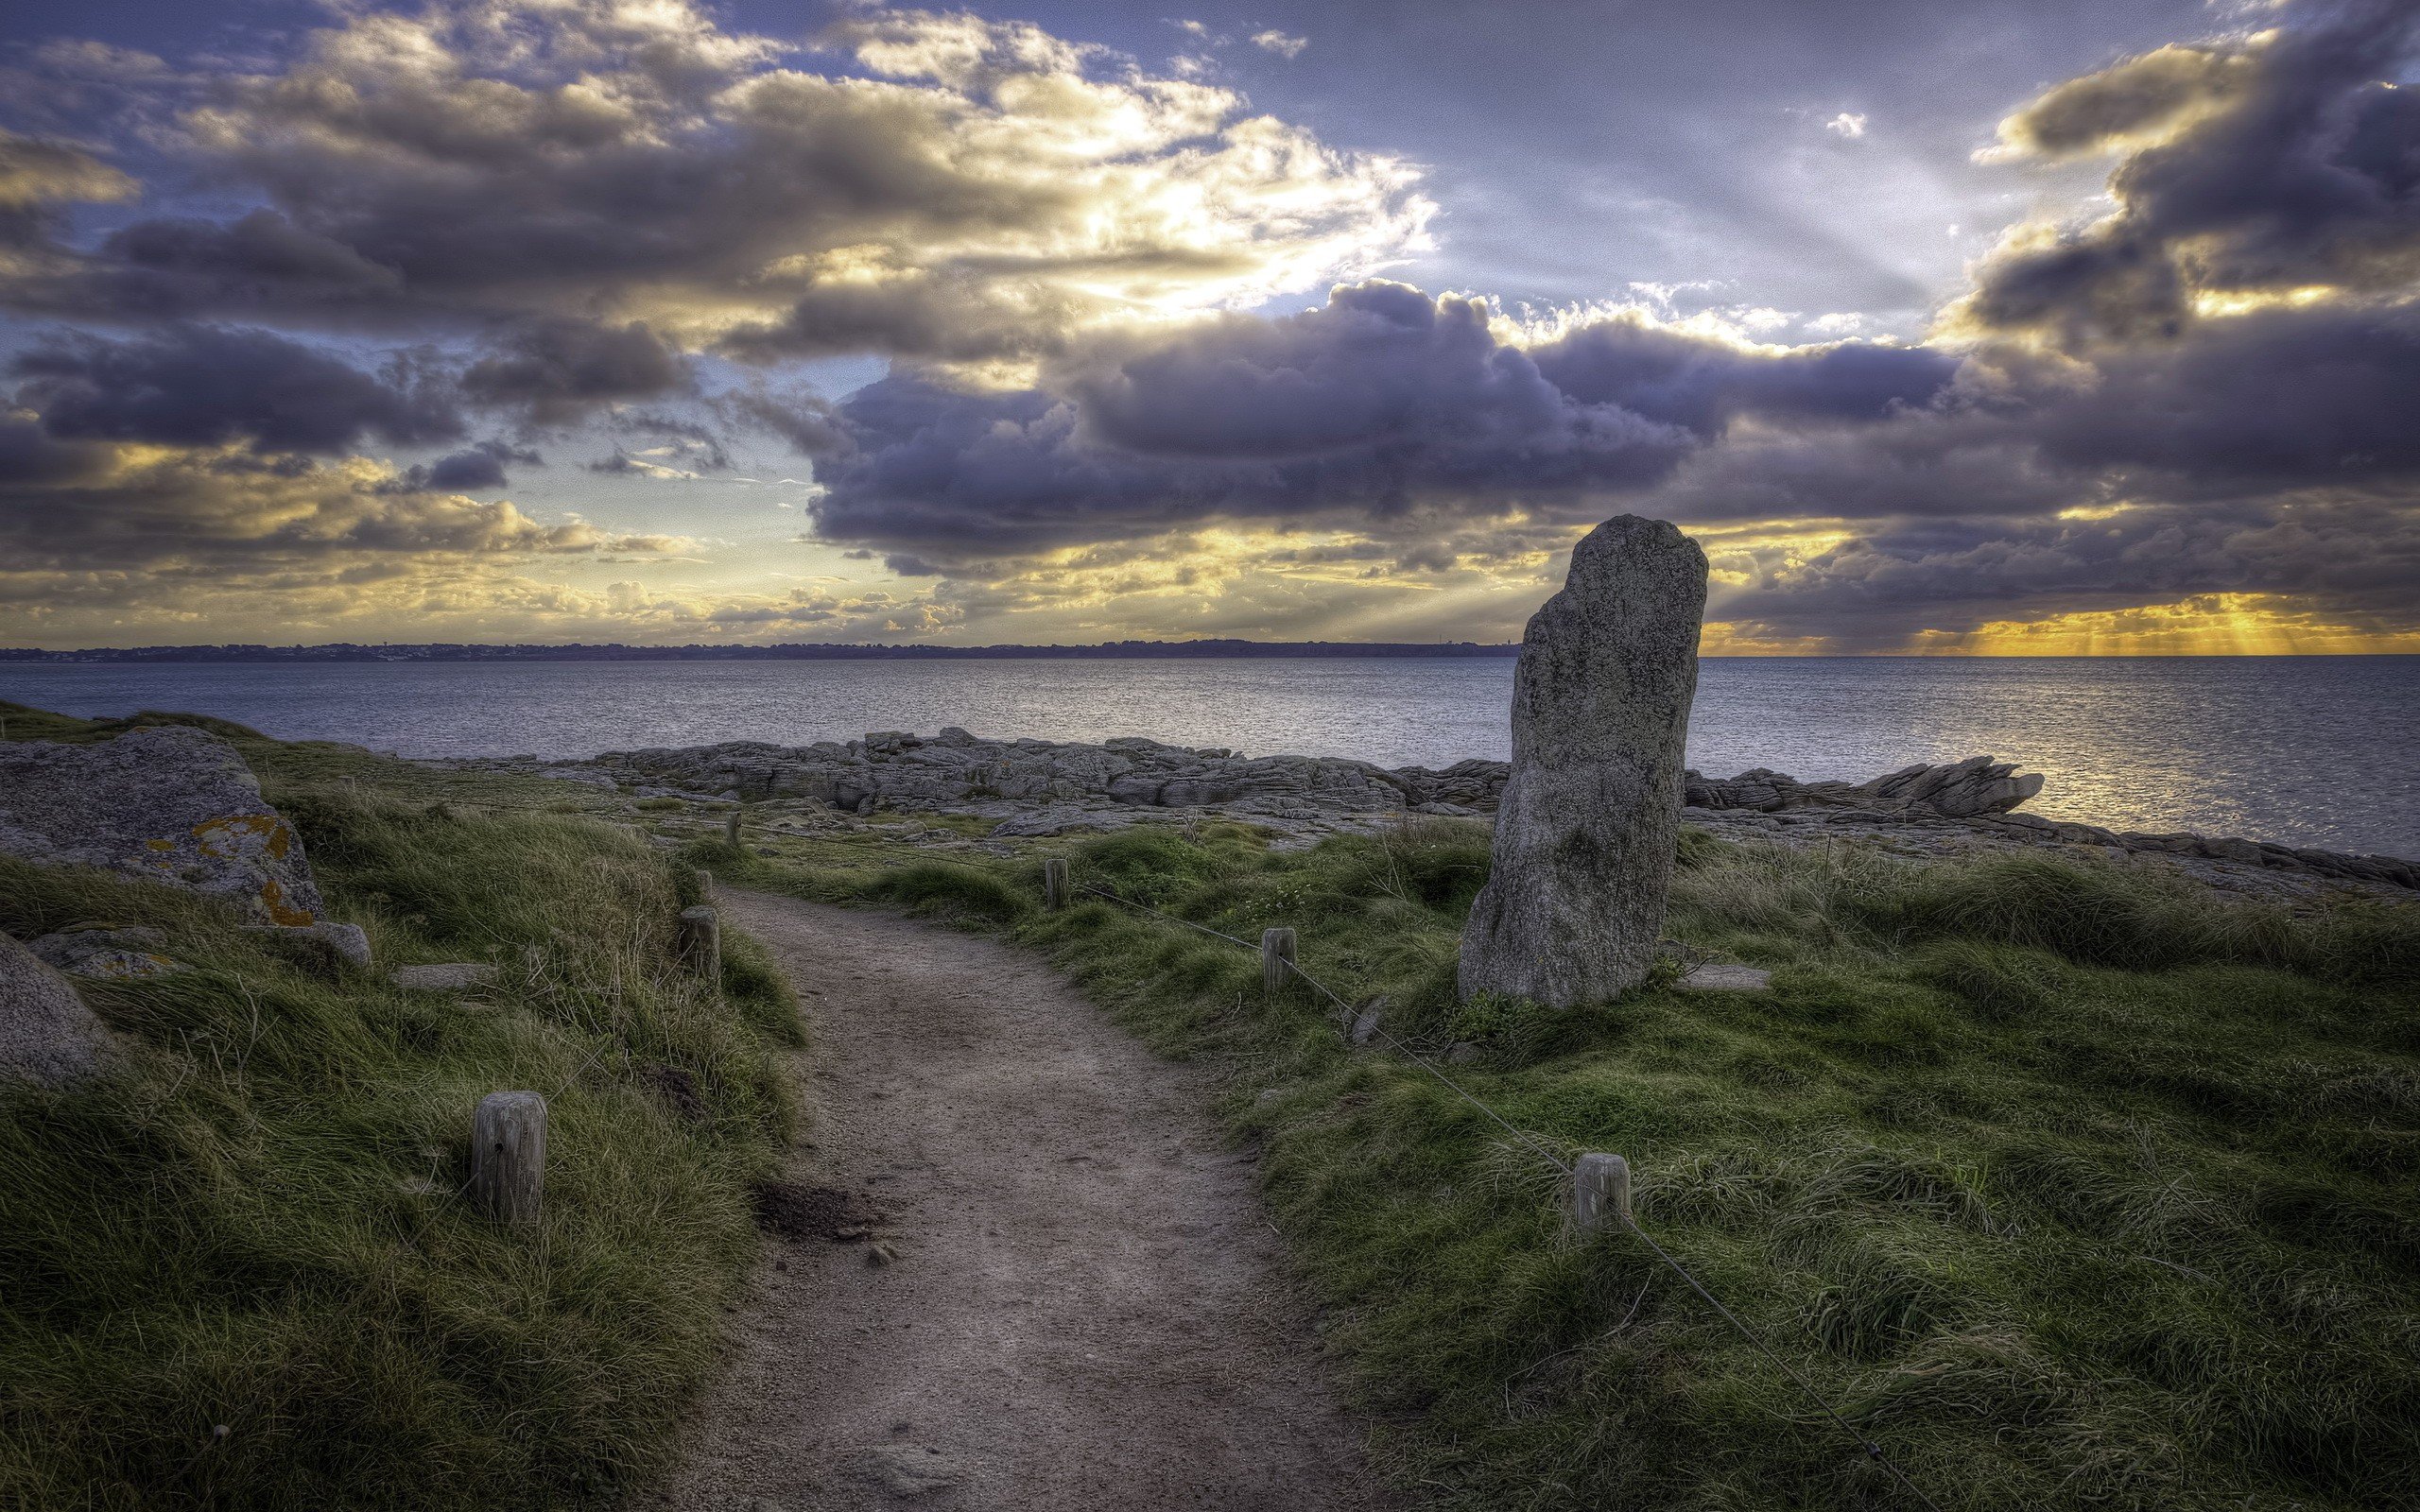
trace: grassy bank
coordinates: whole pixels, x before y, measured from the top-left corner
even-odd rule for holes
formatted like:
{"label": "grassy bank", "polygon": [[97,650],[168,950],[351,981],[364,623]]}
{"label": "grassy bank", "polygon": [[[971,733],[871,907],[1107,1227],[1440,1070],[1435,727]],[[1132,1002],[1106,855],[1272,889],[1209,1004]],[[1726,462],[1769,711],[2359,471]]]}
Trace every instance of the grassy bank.
{"label": "grassy bank", "polygon": [[[449,778],[438,802],[427,774],[344,747],[277,745],[225,726],[302,836],[334,917],[367,927],[380,971],[329,973],[270,949],[216,904],[182,891],[0,858],[0,928],[23,938],[89,919],[158,927],[192,971],[153,981],[83,986],[129,1050],[119,1077],[68,1092],[0,1091],[0,1504],[49,1509],[550,1506],[591,1502],[657,1464],[673,1420],[712,1363],[721,1308],[755,1250],[746,1183],[770,1167],[792,1117],[774,1054],[799,1032],[788,990],[749,941],[733,936],[719,995],[672,962],[670,925],[696,881],[635,837],[587,817],[530,809],[559,789]],[[533,1233],[500,1230],[464,1198],[471,1111],[483,1093],[534,1088],[551,1096],[546,1215]],[[389,966],[442,959],[493,962],[500,980],[465,995],[405,991],[384,982]],[[91,738],[104,728],[9,706],[8,738]]]}
{"label": "grassy bank", "polygon": [[[1636,1162],[1640,1221],[1945,1508],[2377,1508],[2420,1504],[2420,909],[2352,904],[2306,913],[2222,900],[2151,871],[2025,853],[1919,866],[1852,848],[1812,854],[1688,837],[1669,929],[1693,947],[1774,970],[1770,995],[1651,990],[1582,1013],[1453,1002],[1456,936],[1488,863],[1484,830],[1447,822],[1280,855],[1240,828],[1133,832],[1066,846],[1077,878],[1247,939],[1272,923],[1297,926],[1305,966],[1356,1001],[1383,994],[1387,1027],[1431,1057],[1463,1045],[1452,1074],[1556,1151],[1617,1150]],[[1037,860],[989,869],[831,844],[789,845],[780,860],[703,842],[690,853],[754,885],[927,912],[1043,950],[1151,1043],[1228,1066],[1234,1125],[1261,1141],[1270,1208],[1328,1308],[1326,1332],[1379,1421],[1379,1456],[1399,1480],[1455,1508],[1841,1508],[1917,1505],[1629,1235],[1564,1243],[1553,1171],[1397,1054],[1347,1049],[1329,1005],[1303,991],[1265,1004],[1252,953],[1099,901],[1042,915]]]}

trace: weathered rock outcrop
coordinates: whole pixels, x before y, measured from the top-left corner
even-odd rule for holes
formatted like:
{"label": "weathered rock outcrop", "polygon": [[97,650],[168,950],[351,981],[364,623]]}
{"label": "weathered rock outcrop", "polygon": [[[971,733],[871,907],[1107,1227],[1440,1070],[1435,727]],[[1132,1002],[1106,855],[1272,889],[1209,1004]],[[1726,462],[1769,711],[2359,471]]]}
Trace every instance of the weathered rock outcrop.
{"label": "weathered rock outcrop", "polygon": [[[845,813],[997,809],[1021,833],[1051,833],[1076,808],[1214,808],[1245,816],[1367,815],[1406,811],[1445,816],[1493,812],[1510,774],[1509,763],[1473,758],[1442,769],[1384,767],[1345,758],[1289,756],[1244,757],[1225,748],[1179,747],[1133,736],[1094,744],[985,739],[950,727],[929,737],[893,730],[796,748],[758,743],[609,752],[581,765],[532,765],[534,773],[629,790],[632,795],[816,800]],[[1959,816],[2007,812],[2040,791],[2041,779],[1981,756],[1950,765],[1912,765],[1863,783],[1807,782],[1760,768],[1725,781],[1685,772],[1683,801],[1692,808],[1775,810],[1804,806],[1854,807],[1887,813],[1932,813]]]}
{"label": "weathered rock outcrop", "polygon": [[215,735],[175,725],[136,729],[91,746],[33,742],[0,743],[0,850],[42,864],[91,866],[233,899],[261,923],[311,925],[322,906],[299,838],[287,821],[261,799],[256,781],[234,747]]}
{"label": "weathered rock outcrop", "polygon": [[1927,813],[1956,818],[2007,813],[2040,792],[2044,779],[2038,774],[2017,775],[2013,765],[1996,763],[1988,755],[1946,765],[1915,764],[1862,783],[1806,782],[1759,767],[1729,780],[1708,780],[1690,770],[1685,776],[1684,802],[1689,807],[1713,810],[1744,809],[1770,812],[1801,807],[1852,808],[1889,814]]}
{"label": "weathered rock outcrop", "polygon": [[[878,808],[907,815],[962,814],[993,819],[997,839],[1104,830],[1205,814],[1234,817],[1271,829],[1285,845],[1310,843],[1323,834],[1398,822],[1402,815],[1479,816],[1495,810],[1511,768],[1506,762],[1469,759],[1442,769],[1384,767],[1339,758],[1244,757],[1223,748],[1178,747],[1134,737],[1102,744],[988,740],[948,728],[929,738],[895,732],[799,747],[752,743],[609,753],[582,764],[543,763],[534,757],[461,759],[432,764],[569,779],[637,797],[746,798],[789,831],[847,827]],[[2369,889],[2420,887],[2412,862],[2183,833],[2121,833],[2014,811],[2040,792],[2043,779],[1980,756],[1953,764],[1911,765],[1864,782],[1806,781],[1761,769],[1720,780],[1685,772],[1682,799],[1688,820],[1720,833],[1784,839],[1877,838],[1914,851],[1954,850],[1973,845],[2087,845],[2169,858],[2203,879],[2254,890],[2301,891],[2340,883]]]}
{"label": "weathered rock outcrop", "polygon": [[108,1046],[107,1031],[67,980],[13,937],[0,933],[0,1075],[53,1087],[99,1070]]}
{"label": "weathered rock outcrop", "polygon": [[1490,878],[1475,901],[1462,938],[1459,984],[1464,996],[1494,991],[1563,1007],[1611,999],[1643,982],[1656,955],[1678,837],[1687,720],[1697,680],[1697,649],[1708,569],[1703,551],[1670,524],[1624,515],[1600,525],[1575,546],[1566,584],[1529,621],[1515,675],[1512,710],[1513,762],[1497,811]]}

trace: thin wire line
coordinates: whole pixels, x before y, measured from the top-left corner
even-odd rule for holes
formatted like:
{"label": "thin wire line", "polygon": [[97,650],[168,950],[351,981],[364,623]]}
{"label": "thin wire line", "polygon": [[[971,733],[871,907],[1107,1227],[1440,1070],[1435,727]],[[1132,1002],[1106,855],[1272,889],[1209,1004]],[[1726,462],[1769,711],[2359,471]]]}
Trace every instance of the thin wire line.
{"label": "thin wire line", "polygon": [[1627,1213],[1620,1217],[1626,1227],[1778,1370],[1784,1373],[1795,1385],[1906,1489],[1932,1512],[1941,1512],[1937,1504],[1898,1469],[1880,1446],[1858,1431],[1819,1393],[1804,1376],[1770,1348]]}
{"label": "thin wire line", "polygon": [[[1765,1359],[1779,1371],[1929,1512],[1942,1512],[1937,1503],[1909,1478],[1876,1442],[1863,1435],[1825,1400],[1803,1375],[1775,1352],[1628,1214],[1620,1214],[1623,1225]],[[1574,1169],[1528,1131],[1518,1128],[1383,1026],[1375,1026],[1374,1033],[1394,1050],[1531,1150],[1564,1177],[1574,1175]],[[1261,946],[1086,883],[1076,883],[1076,888],[1257,953]],[[1288,956],[1279,958],[1288,970],[1337,1005],[1350,1013],[1355,1006]],[[953,859],[965,865],[983,866],[959,858],[925,856],[919,859]],[[1006,873],[1005,868],[982,867]]]}
{"label": "thin wire line", "polygon": [[1152,906],[1086,883],[1077,883],[1078,889],[1124,904],[1166,920],[1226,941],[1241,948],[1257,952],[1261,948],[1257,944],[1168,913]]}

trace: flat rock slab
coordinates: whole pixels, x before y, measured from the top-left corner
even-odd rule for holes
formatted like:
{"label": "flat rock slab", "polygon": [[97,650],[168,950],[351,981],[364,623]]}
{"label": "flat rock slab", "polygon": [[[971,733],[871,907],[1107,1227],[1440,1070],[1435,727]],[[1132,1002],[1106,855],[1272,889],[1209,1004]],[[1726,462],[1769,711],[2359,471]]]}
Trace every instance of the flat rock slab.
{"label": "flat rock slab", "polygon": [[1675,984],[1683,990],[1763,992],[1771,990],[1771,972],[1766,970],[1738,964],[1706,964],[1692,968]]}
{"label": "flat rock slab", "polygon": [[223,739],[185,726],[145,727],[91,746],[32,741],[0,743],[0,850],[39,864],[89,866],[231,899],[260,923],[308,926],[323,907],[299,838],[285,819],[261,799],[256,780],[235,748]]}
{"label": "flat rock slab", "polygon": [[325,972],[334,972],[347,965],[366,971],[372,966],[372,949],[365,930],[360,925],[324,921],[306,925],[247,925],[250,934]]}
{"label": "flat rock slab", "polygon": [[1206,1074],[1157,1059],[1035,959],[1001,944],[891,918],[721,888],[717,905],[768,946],[802,992],[814,1023],[812,1149],[794,1157],[787,1180],[865,1196],[891,1263],[872,1264],[873,1242],[781,1244],[735,1319],[736,1357],[696,1418],[681,1472],[633,1503],[698,1512],[873,1512],[892,1506],[970,1512],[1329,1512],[1384,1506],[1359,1452],[1359,1430],[1329,1392],[1307,1304],[1293,1292],[1255,1194],[1253,1169],[1209,1116]]}
{"label": "flat rock slab", "polygon": [[28,946],[33,954],[65,975],[102,980],[141,980],[186,970],[183,964],[159,953],[166,938],[159,930],[138,927],[119,929],[87,929],[60,932],[36,938]]}
{"label": "flat rock slab", "polygon": [[107,1031],[65,978],[13,937],[0,933],[0,1075],[53,1088],[99,1069],[108,1047]]}

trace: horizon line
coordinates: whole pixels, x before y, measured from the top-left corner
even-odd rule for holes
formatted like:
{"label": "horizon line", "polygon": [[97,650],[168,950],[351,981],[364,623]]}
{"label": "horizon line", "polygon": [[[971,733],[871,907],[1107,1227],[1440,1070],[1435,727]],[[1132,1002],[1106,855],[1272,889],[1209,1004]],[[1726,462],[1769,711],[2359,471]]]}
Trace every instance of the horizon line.
{"label": "horizon line", "polygon": [[[1201,659],[1270,657],[1510,659],[1521,652],[1521,642],[1408,642],[1258,641],[1224,636],[1177,640],[1129,639],[1093,643],[985,643],[780,642],[776,643],[436,642],[208,643],[60,648],[0,646],[0,664],[25,665],[78,662],[281,662],[484,661],[998,659],[1093,658],[1102,660]],[[1702,660],[2228,660],[2411,656],[2412,651],[2250,651],[2231,650],[2075,652],[1892,649],[1699,653]]]}

